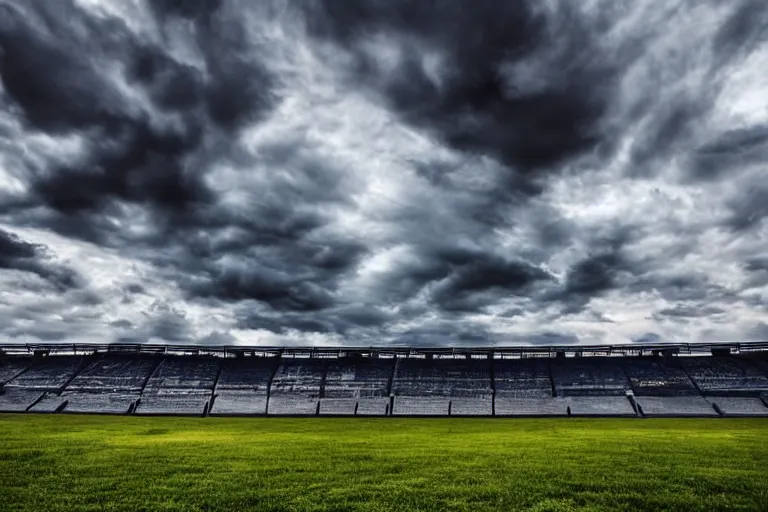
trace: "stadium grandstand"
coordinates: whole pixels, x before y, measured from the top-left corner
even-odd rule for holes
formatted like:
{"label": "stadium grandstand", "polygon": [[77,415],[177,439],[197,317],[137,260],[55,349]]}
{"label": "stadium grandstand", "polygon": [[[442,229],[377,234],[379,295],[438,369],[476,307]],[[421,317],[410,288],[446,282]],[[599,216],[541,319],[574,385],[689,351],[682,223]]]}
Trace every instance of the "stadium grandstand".
{"label": "stadium grandstand", "polygon": [[745,416],[768,417],[768,342],[721,344],[653,344],[640,345],[466,348],[348,347],[218,347],[158,345],[63,345],[0,345],[0,412],[125,414],[146,415],[235,416],[267,415],[284,416],[623,416],[627,417],[682,416],[716,417]]}

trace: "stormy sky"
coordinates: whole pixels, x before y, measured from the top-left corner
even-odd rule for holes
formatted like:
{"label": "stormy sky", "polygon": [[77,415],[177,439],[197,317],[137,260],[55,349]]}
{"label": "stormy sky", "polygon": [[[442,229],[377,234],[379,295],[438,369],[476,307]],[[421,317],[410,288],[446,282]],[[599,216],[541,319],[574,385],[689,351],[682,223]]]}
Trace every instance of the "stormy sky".
{"label": "stormy sky", "polygon": [[768,2],[680,1],[312,0],[0,0],[0,337],[2,342],[153,342],[228,344],[478,345],[733,341],[768,338]]}

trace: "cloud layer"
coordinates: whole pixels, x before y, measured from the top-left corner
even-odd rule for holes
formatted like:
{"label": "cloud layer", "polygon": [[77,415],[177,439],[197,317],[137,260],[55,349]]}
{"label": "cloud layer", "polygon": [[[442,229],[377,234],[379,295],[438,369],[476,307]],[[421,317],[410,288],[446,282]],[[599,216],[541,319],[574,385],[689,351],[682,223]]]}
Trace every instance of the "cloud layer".
{"label": "cloud layer", "polygon": [[768,333],[768,168],[768,8],[764,2],[578,2],[326,1],[150,0],[0,0],[0,330],[5,341],[119,341],[236,344],[399,344],[444,345],[626,343],[652,340],[695,341],[760,339]]}

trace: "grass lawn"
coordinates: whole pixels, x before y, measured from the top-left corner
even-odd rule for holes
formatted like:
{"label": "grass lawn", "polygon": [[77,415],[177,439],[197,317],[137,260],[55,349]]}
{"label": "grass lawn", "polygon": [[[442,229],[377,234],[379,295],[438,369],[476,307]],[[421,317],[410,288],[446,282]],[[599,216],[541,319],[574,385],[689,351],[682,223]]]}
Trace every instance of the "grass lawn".
{"label": "grass lawn", "polygon": [[442,510],[471,511],[498,510],[562,511],[575,510],[768,510],[768,421],[757,419],[491,419],[185,418],[157,418],[54,415],[0,415],[0,511],[92,511],[111,510],[224,511],[261,510],[265,511]]}

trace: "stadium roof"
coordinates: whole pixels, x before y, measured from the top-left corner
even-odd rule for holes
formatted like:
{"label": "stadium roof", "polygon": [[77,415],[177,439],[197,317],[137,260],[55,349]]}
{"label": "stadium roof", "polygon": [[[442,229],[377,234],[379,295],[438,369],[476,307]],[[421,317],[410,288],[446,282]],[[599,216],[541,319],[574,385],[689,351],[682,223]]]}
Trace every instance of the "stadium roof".
{"label": "stadium roof", "polygon": [[719,350],[735,353],[762,351],[768,351],[768,341],[755,341],[753,342],[665,343],[598,345],[509,346],[445,347],[405,346],[314,346],[213,346],[191,345],[141,344],[0,344],[0,351],[9,354],[29,354],[39,351],[50,353],[74,353],[113,352],[151,354],[178,354],[182,355],[207,354],[224,356],[248,353],[314,356],[320,357],[359,354],[376,354],[406,356],[433,355],[463,355],[524,356],[553,356],[559,353],[586,355],[648,355],[661,352],[669,352],[681,354],[701,354]]}

